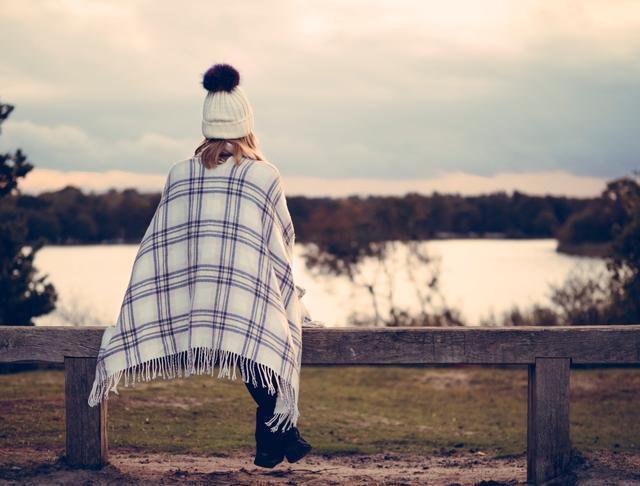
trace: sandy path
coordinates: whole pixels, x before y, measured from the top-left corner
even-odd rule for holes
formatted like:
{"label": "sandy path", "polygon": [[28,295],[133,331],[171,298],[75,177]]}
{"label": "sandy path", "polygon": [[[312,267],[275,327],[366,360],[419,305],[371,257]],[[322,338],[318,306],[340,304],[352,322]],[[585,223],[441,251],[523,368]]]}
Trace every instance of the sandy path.
{"label": "sandy path", "polygon": [[[0,484],[80,484],[103,485],[128,484],[224,484],[245,485],[286,484],[327,485],[338,484],[361,485],[393,484],[476,485],[490,486],[525,484],[526,474],[526,460],[525,456],[496,458],[480,453],[455,453],[448,455],[422,457],[417,455],[395,454],[355,455],[327,457],[314,454],[295,465],[284,463],[272,470],[259,469],[251,463],[250,450],[227,457],[210,457],[170,454],[145,454],[138,451],[112,451],[111,465],[99,471],[71,470],[50,459],[47,464],[42,461],[42,451],[18,449],[11,451],[0,451],[1,463],[14,465],[0,466]],[[567,484],[594,485],[640,485],[640,454],[630,454],[602,452],[577,456],[575,472]]]}

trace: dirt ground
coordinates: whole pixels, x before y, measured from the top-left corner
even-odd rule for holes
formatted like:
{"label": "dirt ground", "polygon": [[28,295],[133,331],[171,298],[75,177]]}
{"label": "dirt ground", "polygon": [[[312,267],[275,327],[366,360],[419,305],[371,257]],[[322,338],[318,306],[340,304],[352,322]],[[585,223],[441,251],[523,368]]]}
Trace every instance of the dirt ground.
{"label": "dirt ground", "polygon": [[[199,484],[266,485],[270,484],[307,485],[380,485],[384,484],[403,485],[421,484],[446,485],[476,485],[489,486],[526,484],[526,457],[493,457],[482,452],[471,453],[452,450],[426,457],[406,454],[349,455],[328,457],[312,454],[297,464],[284,463],[269,471],[252,465],[251,451],[242,451],[226,457],[211,457],[169,454],[151,454],[130,450],[112,450],[110,460],[112,464],[98,471],[74,470],[65,466],[55,451],[20,448],[0,451],[0,484],[52,485]],[[606,452],[574,453],[573,472],[559,484],[596,485],[640,485],[640,454]]]}

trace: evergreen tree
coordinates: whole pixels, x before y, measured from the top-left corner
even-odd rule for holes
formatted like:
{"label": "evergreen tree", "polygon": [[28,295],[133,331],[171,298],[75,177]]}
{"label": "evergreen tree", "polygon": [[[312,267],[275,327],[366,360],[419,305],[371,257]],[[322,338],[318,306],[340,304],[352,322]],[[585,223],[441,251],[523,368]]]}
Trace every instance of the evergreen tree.
{"label": "evergreen tree", "polygon": [[[34,257],[45,241],[39,240],[30,245],[26,245],[28,230],[24,216],[14,211],[5,211],[0,214],[0,325],[34,325],[31,318],[48,313],[54,309],[57,296],[54,286],[47,281],[48,276],[36,276],[37,269],[33,265]],[[14,153],[0,153],[0,198],[7,197],[18,192],[18,180],[26,176],[33,168],[22,151],[18,150]],[[13,106],[0,103],[0,124],[5,121],[13,110]]]}
{"label": "evergreen tree", "polygon": [[640,175],[636,174],[636,177],[629,177],[610,182],[603,196],[616,206],[624,216],[622,224],[618,224],[614,229],[615,237],[608,263],[608,267],[612,272],[612,292],[613,296],[611,310],[614,322],[626,324],[637,324],[640,320]]}

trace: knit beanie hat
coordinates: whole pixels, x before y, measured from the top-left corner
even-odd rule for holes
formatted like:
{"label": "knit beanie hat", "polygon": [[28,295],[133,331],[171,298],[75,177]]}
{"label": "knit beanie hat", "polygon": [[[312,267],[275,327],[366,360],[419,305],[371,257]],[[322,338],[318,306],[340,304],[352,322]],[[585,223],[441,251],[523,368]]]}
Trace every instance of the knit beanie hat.
{"label": "knit beanie hat", "polygon": [[237,70],[228,64],[215,64],[205,73],[202,84],[208,92],[205,98],[203,109],[202,131],[205,138],[231,139],[243,137],[252,132],[254,123],[253,114],[249,101],[239,84],[240,76]]}

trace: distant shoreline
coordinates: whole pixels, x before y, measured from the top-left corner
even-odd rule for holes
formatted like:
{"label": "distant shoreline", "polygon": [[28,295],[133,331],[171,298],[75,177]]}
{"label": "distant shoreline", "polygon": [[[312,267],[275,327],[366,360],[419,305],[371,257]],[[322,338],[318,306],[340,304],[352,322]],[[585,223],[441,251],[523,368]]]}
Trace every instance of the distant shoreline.
{"label": "distant shoreline", "polygon": [[569,255],[599,258],[605,258],[611,253],[611,243],[589,243],[571,244],[558,242],[557,252]]}
{"label": "distant shoreline", "polygon": [[[556,252],[572,256],[577,256],[597,258],[604,258],[610,253],[610,244],[606,243],[602,244],[592,243],[570,244],[562,243],[558,240],[554,238],[544,237],[537,238],[531,237],[518,237],[495,233],[482,235],[474,234],[466,234],[442,233],[433,238],[422,240],[423,241],[469,240],[475,239],[480,240],[506,240],[510,241],[523,240],[549,240],[554,239],[557,243]],[[99,242],[91,242],[69,241],[62,243],[52,244],[48,243],[43,247],[87,246],[96,246],[103,245],[107,246],[118,245],[139,245],[141,241],[110,240]],[[299,244],[305,244],[312,243],[307,241],[298,241]]]}

